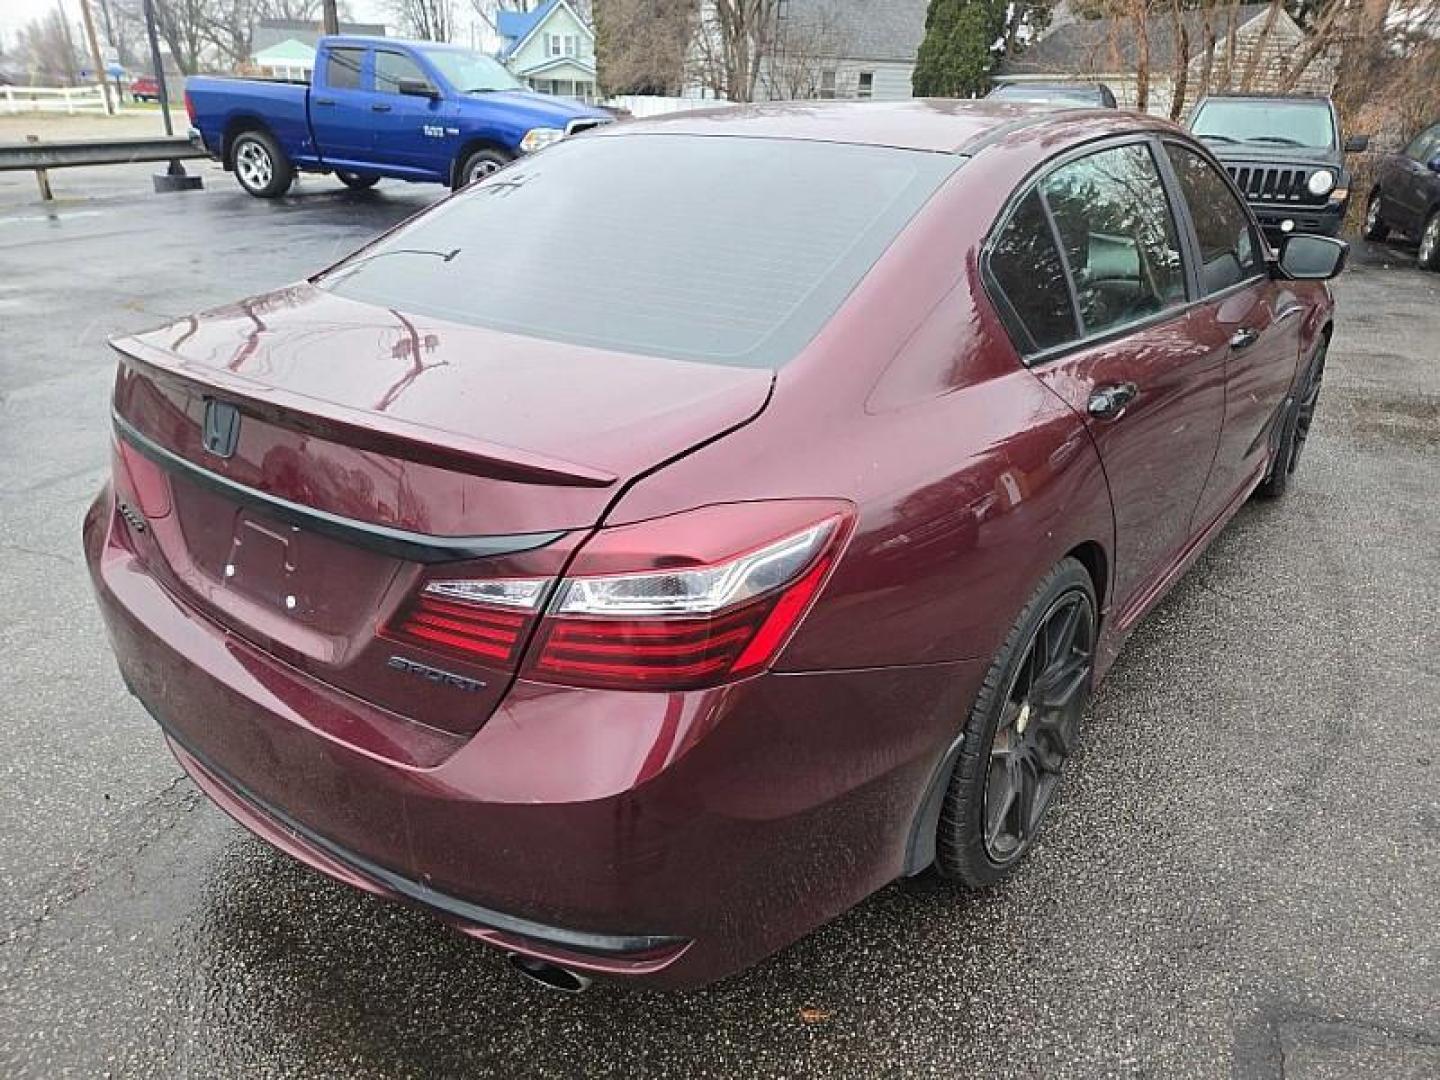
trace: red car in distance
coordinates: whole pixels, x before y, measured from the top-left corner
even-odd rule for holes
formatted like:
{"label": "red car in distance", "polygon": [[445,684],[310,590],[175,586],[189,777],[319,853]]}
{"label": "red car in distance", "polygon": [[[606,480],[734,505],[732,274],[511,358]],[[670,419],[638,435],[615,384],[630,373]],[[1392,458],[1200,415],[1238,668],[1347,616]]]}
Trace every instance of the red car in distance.
{"label": "red car in distance", "polygon": [[1343,243],[1299,235],[1274,254],[1222,167],[1177,126],[1131,113],[946,101],[761,106],[605,127],[527,157],[431,208],[313,279],[116,342],[114,472],[84,522],[85,552],[122,673],[199,787],[249,829],[314,868],[374,894],[419,905],[507,953],[525,975],[573,991],[597,975],[684,987],[754,964],[894,879],[930,868],[973,887],[1001,880],[1031,848],[1061,780],[1088,697],[1129,633],[1251,494],[1281,495],[1298,464],[1319,392]]}
{"label": "red car in distance", "polygon": [[134,101],[159,101],[159,86],[156,78],[142,75],[135,78],[129,85],[129,93]]}

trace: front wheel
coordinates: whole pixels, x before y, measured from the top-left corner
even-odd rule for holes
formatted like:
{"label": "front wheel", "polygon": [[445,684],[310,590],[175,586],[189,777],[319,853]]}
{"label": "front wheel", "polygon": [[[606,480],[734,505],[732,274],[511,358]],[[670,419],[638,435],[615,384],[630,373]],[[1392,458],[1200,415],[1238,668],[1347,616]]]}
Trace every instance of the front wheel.
{"label": "front wheel", "polygon": [[1440,208],[1430,214],[1422,230],[1417,255],[1418,264],[1423,269],[1431,271],[1440,271]]}
{"label": "front wheel", "polygon": [[281,196],[290,188],[294,175],[293,166],[270,134],[260,130],[245,131],[236,137],[232,150],[233,167],[238,182],[247,193],[260,198],[275,198]]}
{"label": "front wheel", "polygon": [[1384,212],[1381,193],[1377,190],[1371,196],[1368,203],[1362,232],[1365,239],[1372,241],[1385,241],[1391,232],[1383,217]]}
{"label": "front wheel", "polygon": [[512,159],[502,152],[491,149],[481,149],[471,153],[465,158],[455,176],[454,188],[457,190],[467,185],[483,179],[506,166]]}
{"label": "front wheel", "polygon": [[366,190],[374,187],[381,177],[371,174],[360,174],[337,170],[335,176],[348,188],[352,190]]}
{"label": "front wheel", "polygon": [[1091,691],[1097,627],[1097,601],[1090,575],[1078,560],[1066,557],[1049,572],[1029,600],[988,671],[966,722],[963,745],[946,793],[938,826],[936,863],[940,873],[974,888],[994,884],[1008,875],[1032,846],[1058,787],[1066,763],[1078,740],[1080,722]]}

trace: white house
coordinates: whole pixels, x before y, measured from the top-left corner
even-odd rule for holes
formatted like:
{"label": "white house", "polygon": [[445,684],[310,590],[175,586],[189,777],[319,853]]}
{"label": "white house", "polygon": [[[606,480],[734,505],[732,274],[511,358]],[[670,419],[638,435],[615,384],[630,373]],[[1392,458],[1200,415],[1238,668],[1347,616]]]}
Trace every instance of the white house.
{"label": "white house", "polygon": [[[256,73],[264,77],[308,81],[312,76],[318,39],[323,35],[323,24],[306,20],[260,19],[252,36],[250,66]],[[386,28],[381,24],[340,23],[340,33],[370,36],[385,36]]]}
{"label": "white house", "polygon": [[513,74],[535,91],[590,102],[595,100],[597,92],[594,32],[568,0],[547,0],[534,10],[527,12],[501,11],[497,18],[497,29],[503,40],[498,57]]}

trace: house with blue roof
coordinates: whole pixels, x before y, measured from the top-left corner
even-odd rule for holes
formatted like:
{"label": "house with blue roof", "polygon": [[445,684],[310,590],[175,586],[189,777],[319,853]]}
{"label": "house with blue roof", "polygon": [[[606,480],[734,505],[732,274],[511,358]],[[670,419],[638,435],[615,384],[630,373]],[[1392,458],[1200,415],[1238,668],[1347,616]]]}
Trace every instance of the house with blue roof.
{"label": "house with blue roof", "polygon": [[526,12],[503,10],[497,14],[496,28],[503,41],[497,57],[516,77],[537,92],[593,102],[597,94],[594,32],[568,0],[546,0],[536,8]]}

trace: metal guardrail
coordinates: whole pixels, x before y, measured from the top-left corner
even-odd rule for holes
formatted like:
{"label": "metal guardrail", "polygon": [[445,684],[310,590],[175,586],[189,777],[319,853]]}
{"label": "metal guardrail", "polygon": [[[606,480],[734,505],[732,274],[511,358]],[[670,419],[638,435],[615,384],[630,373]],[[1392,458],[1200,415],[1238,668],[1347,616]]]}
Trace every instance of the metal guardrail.
{"label": "metal guardrail", "polygon": [[57,168],[93,166],[165,161],[170,163],[168,173],[154,179],[156,191],[185,190],[201,186],[200,178],[186,175],[180,160],[209,156],[196,138],[162,137],[54,142],[43,142],[32,136],[25,143],[0,143],[0,172],[34,170],[42,200],[50,201],[53,197],[47,170]]}
{"label": "metal guardrail", "polygon": [[182,137],[155,137],[147,138],[51,142],[0,143],[0,171],[30,170],[177,160],[204,157],[208,155],[197,143]]}

